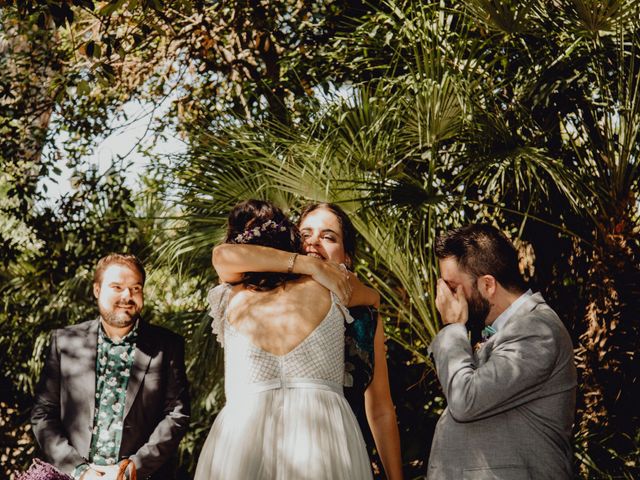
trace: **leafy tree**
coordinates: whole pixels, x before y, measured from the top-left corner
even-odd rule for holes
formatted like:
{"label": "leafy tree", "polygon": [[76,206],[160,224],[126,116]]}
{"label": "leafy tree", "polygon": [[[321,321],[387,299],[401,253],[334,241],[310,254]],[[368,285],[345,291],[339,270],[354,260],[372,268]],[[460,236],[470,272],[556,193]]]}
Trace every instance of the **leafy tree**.
{"label": "leafy tree", "polygon": [[32,31],[33,22],[23,22],[9,12],[0,9],[0,68],[4,74],[0,77],[0,163],[1,167],[0,182],[0,219],[2,223],[0,238],[2,245],[0,260],[5,265],[23,255],[29,256],[30,252],[37,248],[37,241],[31,227],[25,219],[33,206],[37,181],[41,175],[46,174],[50,165],[39,163],[42,150],[46,140],[49,121],[53,108],[53,100],[48,89],[60,66],[59,58],[47,46],[51,41],[51,33],[46,30]]}
{"label": "leafy tree", "polygon": [[183,201],[188,213],[189,233],[179,242],[205,254],[201,238],[214,237],[222,222],[222,214],[235,200],[259,195],[291,208],[305,200],[340,201],[351,213],[368,251],[360,270],[381,291],[390,308],[385,311],[388,333],[422,362],[437,325],[432,299],[436,267],[432,252],[433,236],[442,229],[476,220],[498,222],[521,246],[523,273],[551,299],[575,336],[581,380],[576,455],[583,475],[635,477],[638,423],[629,402],[638,396],[633,363],[638,340],[638,324],[631,312],[637,311],[638,259],[637,149],[638,105],[637,6],[632,2],[616,2],[612,7],[593,10],[584,2],[514,4],[473,1],[461,8],[392,2],[363,21],[357,31],[376,33],[342,40],[337,55],[366,73],[351,99],[314,114],[310,123],[293,132],[286,126],[230,128],[225,135],[202,135],[200,148],[192,150],[180,173],[185,182]]}

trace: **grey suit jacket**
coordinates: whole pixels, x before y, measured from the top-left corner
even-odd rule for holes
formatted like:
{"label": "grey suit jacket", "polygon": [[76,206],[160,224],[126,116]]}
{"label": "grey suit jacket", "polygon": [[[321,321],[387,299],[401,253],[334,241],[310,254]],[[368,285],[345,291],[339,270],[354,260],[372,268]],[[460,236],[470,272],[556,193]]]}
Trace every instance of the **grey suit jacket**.
{"label": "grey suit jacket", "polygon": [[[131,374],[126,393],[122,442],[120,449],[121,458],[132,458],[142,479],[156,473],[155,478],[171,478],[165,464],[175,451],[188,426],[189,414],[189,403],[184,361],[184,340],[180,336],[160,327],[141,322]],[[31,420],[36,438],[47,459],[63,471],[69,473],[78,465],[86,461],[89,454],[95,406],[97,338],[100,320],[93,320],[54,331],[51,336],[49,350],[36,394]]]}
{"label": "grey suit jacket", "polygon": [[466,326],[459,324],[448,325],[437,334],[430,347],[439,379],[448,405],[437,424],[431,451],[427,478],[431,480],[450,479],[460,480],[509,479],[549,479],[558,480],[572,478],[572,457],[570,441],[574,418],[576,379],[572,342],[567,331],[555,313],[538,293],[528,298],[499,331],[474,354],[467,337]]}

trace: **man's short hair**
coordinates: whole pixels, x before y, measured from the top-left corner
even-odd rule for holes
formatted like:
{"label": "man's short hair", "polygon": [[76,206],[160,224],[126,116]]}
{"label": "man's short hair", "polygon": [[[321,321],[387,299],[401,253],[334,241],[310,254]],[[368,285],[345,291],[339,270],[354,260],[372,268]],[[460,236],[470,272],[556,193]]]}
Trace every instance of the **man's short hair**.
{"label": "man's short hair", "polygon": [[94,283],[102,284],[102,281],[104,272],[110,265],[117,264],[126,266],[138,271],[142,278],[142,285],[144,285],[146,278],[146,273],[141,261],[134,255],[128,254],[111,253],[99,259],[94,274]]}
{"label": "man's short hair", "polygon": [[452,230],[438,237],[435,243],[435,254],[440,259],[454,257],[462,269],[476,278],[485,275],[491,275],[507,290],[521,292],[525,290],[525,283],[520,273],[519,266],[518,253],[509,239],[499,230],[488,224],[471,224],[464,227]]}

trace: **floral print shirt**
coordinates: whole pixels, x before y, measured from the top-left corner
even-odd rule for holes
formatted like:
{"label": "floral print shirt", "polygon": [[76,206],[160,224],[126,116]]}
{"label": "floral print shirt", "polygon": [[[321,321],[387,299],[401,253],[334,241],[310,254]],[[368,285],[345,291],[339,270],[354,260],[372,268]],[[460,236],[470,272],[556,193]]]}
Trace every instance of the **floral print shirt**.
{"label": "floral print shirt", "polygon": [[133,363],[138,332],[138,322],[131,331],[118,342],[110,339],[101,326],[99,330],[96,363],[96,383],[95,412],[89,456],[90,461],[98,465],[113,465],[119,463],[119,451],[122,438],[126,392]]}

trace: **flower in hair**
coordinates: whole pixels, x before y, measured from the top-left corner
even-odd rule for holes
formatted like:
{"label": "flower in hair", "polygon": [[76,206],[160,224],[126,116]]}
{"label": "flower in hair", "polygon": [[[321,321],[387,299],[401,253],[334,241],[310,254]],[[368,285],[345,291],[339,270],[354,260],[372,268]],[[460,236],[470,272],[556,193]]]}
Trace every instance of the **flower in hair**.
{"label": "flower in hair", "polygon": [[288,229],[283,223],[277,223],[272,220],[268,220],[259,226],[251,229],[246,230],[242,233],[237,235],[234,239],[234,243],[247,243],[254,239],[254,238],[261,237],[263,233],[274,232],[284,232]]}

